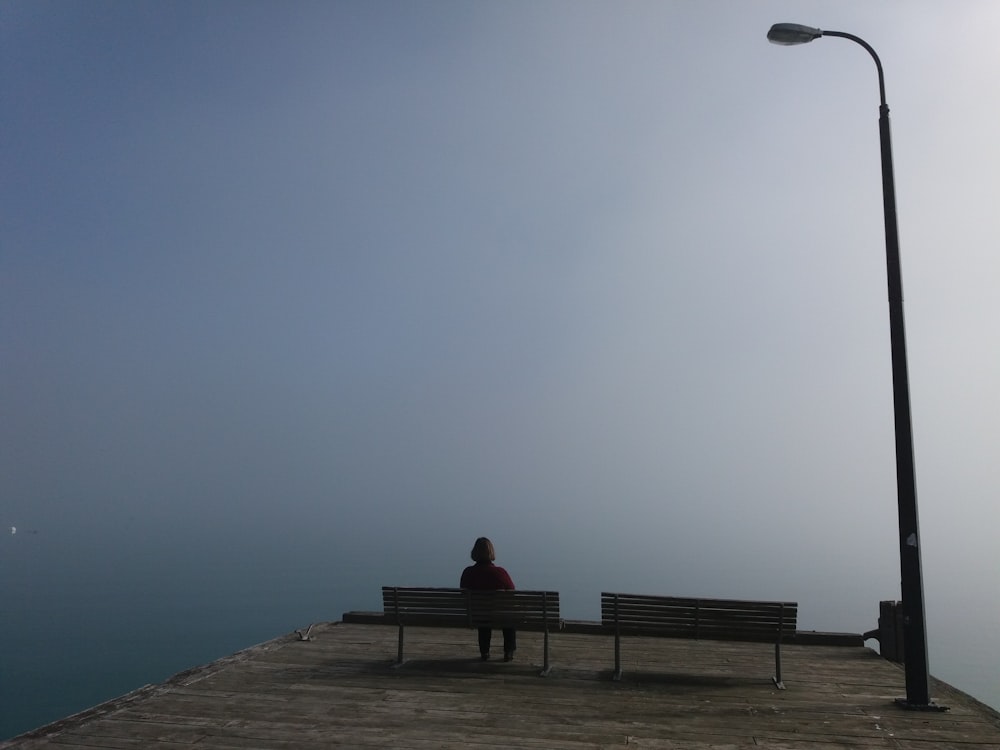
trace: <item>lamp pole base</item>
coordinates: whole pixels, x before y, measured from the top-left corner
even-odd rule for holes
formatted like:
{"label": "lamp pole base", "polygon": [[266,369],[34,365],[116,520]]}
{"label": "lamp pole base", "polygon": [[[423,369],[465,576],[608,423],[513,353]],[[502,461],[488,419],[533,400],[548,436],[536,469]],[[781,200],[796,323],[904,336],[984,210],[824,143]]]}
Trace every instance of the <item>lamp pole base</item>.
{"label": "lamp pole base", "polygon": [[904,710],[932,712],[944,712],[950,710],[949,707],[930,702],[926,704],[918,704],[909,702],[906,698],[896,698],[895,701],[896,706]]}

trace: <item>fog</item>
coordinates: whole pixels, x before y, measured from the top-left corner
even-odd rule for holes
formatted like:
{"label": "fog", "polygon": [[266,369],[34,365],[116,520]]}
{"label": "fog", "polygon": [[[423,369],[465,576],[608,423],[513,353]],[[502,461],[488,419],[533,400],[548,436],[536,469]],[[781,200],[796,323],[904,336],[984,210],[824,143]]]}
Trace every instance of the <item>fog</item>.
{"label": "fog", "polygon": [[[284,597],[300,596],[289,618],[338,619],[343,610],[379,607],[379,585],[455,585],[475,536],[489,535],[519,587],[560,589],[567,617],[595,618],[601,590],[799,601],[800,628],[860,632],[875,627],[879,600],[900,598],[892,401],[875,69],[864,50],[835,37],[788,49],[767,43],[768,26],[783,20],[858,33],[880,52],[891,106],[931,670],[947,679],[953,664],[1000,649],[990,625],[1000,621],[996,527],[1000,299],[997,294],[1000,51],[990,35],[1000,20],[995,2],[524,3],[46,3],[3,0],[0,10],[0,204],[0,524],[33,530],[46,551],[44,586],[76,592],[81,610],[103,611],[93,581],[127,579],[157,593],[158,606],[215,591],[233,614],[252,600],[278,622]],[[985,627],[953,636],[952,611]],[[9,563],[4,587],[26,591]],[[303,586],[317,598],[305,612]]]}

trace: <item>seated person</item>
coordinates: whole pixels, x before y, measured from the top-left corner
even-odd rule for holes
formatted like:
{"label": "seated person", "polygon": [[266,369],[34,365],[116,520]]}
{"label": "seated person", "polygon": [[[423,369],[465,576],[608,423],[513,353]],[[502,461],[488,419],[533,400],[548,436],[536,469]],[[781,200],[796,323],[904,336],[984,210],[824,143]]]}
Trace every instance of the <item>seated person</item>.
{"label": "seated person", "polygon": [[[487,537],[480,537],[476,541],[470,555],[475,564],[464,569],[461,578],[460,587],[464,589],[477,590],[514,590],[515,586],[508,572],[503,568],[494,564],[495,552],[492,542]],[[516,632],[514,628],[503,628],[504,652],[504,661],[512,661],[516,646]],[[492,630],[488,627],[478,628],[478,638],[481,658],[484,662],[489,659]]]}

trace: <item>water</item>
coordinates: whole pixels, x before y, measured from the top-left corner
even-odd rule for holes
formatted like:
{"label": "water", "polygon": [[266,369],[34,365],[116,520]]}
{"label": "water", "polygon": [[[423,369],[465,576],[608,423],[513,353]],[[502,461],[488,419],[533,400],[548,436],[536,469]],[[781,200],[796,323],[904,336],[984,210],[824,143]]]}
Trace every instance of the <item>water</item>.
{"label": "water", "polygon": [[[316,622],[339,619],[344,611],[379,609],[381,584],[451,585],[465,563],[465,545],[455,541],[452,569],[443,563],[450,555],[431,552],[404,565],[389,554],[396,545],[349,545],[331,534],[331,541],[290,539],[280,532],[231,534],[220,528],[189,534],[180,546],[148,530],[103,534],[69,525],[32,534],[25,530],[0,542],[0,587],[5,613],[0,623],[0,738],[7,738],[244,648]],[[989,704],[1000,709],[1000,649],[995,632],[980,625],[992,613],[971,611],[961,620],[933,616],[934,597],[930,596],[931,672]],[[597,619],[601,584],[587,567],[551,563],[545,576],[522,573],[517,560],[502,559],[523,588],[552,587],[562,591],[566,618]],[[632,565],[632,557],[623,550],[599,561],[600,566],[620,566],[607,581],[635,580],[637,589],[660,593],[739,595],[734,591],[666,591]],[[840,607],[828,599],[838,593],[826,587],[825,602],[799,595],[802,628],[824,629]],[[857,631],[874,626],[878,602],[856,602]],[[767,588],[759,584],[748,596]]]}

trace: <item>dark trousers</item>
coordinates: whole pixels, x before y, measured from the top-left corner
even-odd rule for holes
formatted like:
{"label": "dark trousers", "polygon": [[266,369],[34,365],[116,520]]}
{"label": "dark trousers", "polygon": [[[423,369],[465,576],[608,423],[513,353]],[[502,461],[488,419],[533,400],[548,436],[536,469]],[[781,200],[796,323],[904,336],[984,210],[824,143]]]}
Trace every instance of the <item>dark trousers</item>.
{"label": "dark trousers", "polygon": [[[487,627],[485,628],[478,628],[478,634],[479,646],[481,654],[489,653],[492,635],[492,629]],[[502,628],[504,644],[504,653],[513,652],[516,648],[516,630],[512,628]]]}

